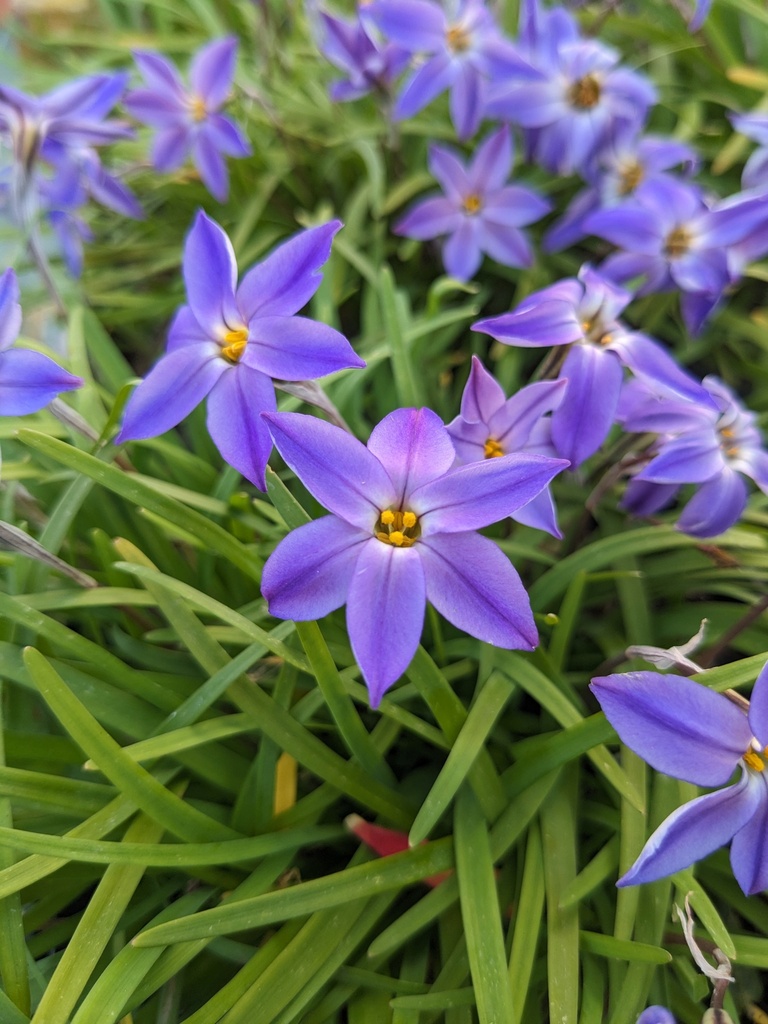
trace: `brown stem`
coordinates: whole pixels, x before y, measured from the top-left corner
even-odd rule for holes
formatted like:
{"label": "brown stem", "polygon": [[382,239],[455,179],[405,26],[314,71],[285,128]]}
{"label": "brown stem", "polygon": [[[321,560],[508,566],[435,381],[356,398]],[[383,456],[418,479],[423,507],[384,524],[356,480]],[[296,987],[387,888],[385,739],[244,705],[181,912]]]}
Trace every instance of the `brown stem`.
{"label": "brown stem", "polygon": [[754,605],[735,623],[723,633],[718,642],[700,656],[699,660],[703,668],[711,667],[714,662],[738,635],[752,624],[768,607],[768,594],[766,594]]}

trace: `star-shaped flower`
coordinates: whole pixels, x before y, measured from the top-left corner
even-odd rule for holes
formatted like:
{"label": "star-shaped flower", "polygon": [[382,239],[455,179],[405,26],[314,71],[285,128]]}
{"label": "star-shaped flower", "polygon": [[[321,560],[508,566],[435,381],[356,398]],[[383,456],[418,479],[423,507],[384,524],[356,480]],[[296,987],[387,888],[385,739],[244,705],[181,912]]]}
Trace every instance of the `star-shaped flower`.
{"label": "star-shaped flower", "polygon": [[260,489],[265,489],[264,473],[272,445],[269,432],[259,413],[277,409],[272,378],[293,381],[316,378],[344,368],[364,366],[342,334],[327,325],[294,314],[307,303],[322,282],[318,269],[328,259],[332,238],[341,225],[337,220],[299,233],[272,252],[265,260],[251,268],[238,286],[236,257],[226,234],[220,226],[200,210],[185,244],[183,267],[189,305],[178,310],[169,331],[167,352],[131,396],[117,442],[156,436],[177,425],[207,396],[209,433],[225,459]]}
{"label": "star-shaped flower", "polygon": [[427,599],[450,622],[479,639],[503,648],[532,650],[539,641],[528,597],[516,571],[495,542],[475,533],[531,501],[564,465],[562,461],[531,454],[514,454],[454,469],[455,451],[443,422],[429,409],[397,409],[377,425],[366,446],[343,430],[312,417],[286,413],[266,415],[278,451],[310,491],[332,514],[297,528],[281,542],[264,567],[262,590],[273,616],[311,621],[347,604],[347,626],[352,649],[367,684],[373,707],[410,664],[420,640]]}

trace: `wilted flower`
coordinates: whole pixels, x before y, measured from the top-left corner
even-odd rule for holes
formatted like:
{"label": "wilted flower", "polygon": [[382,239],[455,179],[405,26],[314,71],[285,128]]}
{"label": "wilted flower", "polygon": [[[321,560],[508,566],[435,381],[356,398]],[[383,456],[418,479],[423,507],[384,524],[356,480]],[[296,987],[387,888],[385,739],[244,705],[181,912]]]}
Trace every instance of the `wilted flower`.
{"label": "wilted flower", "polygon": [[396,233],[421,240],[447,234],[443,250],[443,260],[449,274],[464,282],[477,272],[484,252],[506,266],[525,267],[532,263],[533,256],[528,240],[520,228],[537,220],[549,211],[551,205],[531,190],[521,186],[506,184],[512,168],[513,152],[509,128],[502,127],[483,142],[467,166],[454,151],[435,145],[430,148],[429,168],[443,188],[444,196],[429,198],[416,204],[393,228]]}
{"label": "wilted flower", "polygon": [[321,11],[318,15],[321,30],[319,44],[321,51],[328,60],[346,74],[346,78],[334,83],[330,91],[331,98],[336,101],[354,100],[374,91],[388,92],[394,79],[408,64],[410,53],[396,44],[380,42],[360,15],[354,23]]}
{"label": "wilted flower", "polygon": [[712,787],[727,784],[737,767],[741,772],[737,783],[695,799],[671,814],[651,836],[634,865],[617,883],[621,886],[654,881],[685,868],[731,840],[731,862],[736,879],[746,895],[768,888],[768,848],[764,842],[768,825],[768,779],[766,769],[768,734],[768,665],[756,680],[747,715],[725,696],[685,677],[642,671],[596,678],[590,685],[619,738],[657,770],[699,786]]}
{"label": "wilted flower", "polygon": [[490,335],[504,344],[526,347],[570,346],[560,372],[569,382],[564,397],[552,414],[552,437],[556,450],[575,467],[595,452],[605,439],[616,416],[626,366],[635,374],[675,394],[710,401],[709,396],[700,384],[683,372],[674,360],[659,344],[643,334],[628,328],[617,318],[631,298],[631,294],[586,265],[581,269],[578,279],[566,279],[531,295],[512,312],[477,322],[472,328]]}
{"label": "wilted flower", "polygon": [[125,98],[125,107],[133,116],[157,130],[152,147],[152,163],[158,171],[169,172],[181,165],[190,153],[194,164],[210,193],[222,203],[228,196],[228,172],[222,156],[245,157],[251,153],[250,145],[237,126],[220,111],[227,99],[233,80],[238,40],[231,36],[208,43],[194,56],[190,68],[190,89],[184,85],[175,66],[160,54],[140,51],[133,54],[148,87],[130,92]]}
{"label": "wilted flower", "polygon": [[130,397],[118,442],[156,436],[175,426],[207,396],[209,433],[225,459],[260,489],[265,488],[264,473],[272,445],[269,432],[259,413],[277,409],[271,377],[294,381],[322,376],[346,367],[364,367],[342,334],[324,324],[294,314],[307,303],[322,282],[318,269],[329,257],[332,238],[341,225],[336,221],[298,233],[249,270],[237,287],[237,265],[231,244],[224,230],[200,210],[185,243],[183,267],[189,305],[181,307],[170,326],[167,352]]}
{"label": "wilted flower", "polygon": [[477,130],[483,113],[489,78],[502,72],[512,72],[523,77],[530,77],[535,74],[508,40],[503,37],[483,0],[460,0],[455,16],[449,16],[441,5],[433,0],[376,0],[365,7],[365,17],[371,19],[387,37],[410,53],[427,55],[408,78],[393,110],[397,119],[410,118],[449,88],[451,119],[460,139],[470,138]]}
{"label": "wilted flower", "polygon": [[528,0],[521,7],[520,52],[539,74],[525,80],[514,70],[494,76],[485,111],[487,116],[508,120],[526,129],[527,148],[537,161],[553,173],[568,174],[585,169],[598,151],[608,144],[616,134],[643,125],[648,108],[656,101],[656,91],[648,79],[638,73],[618,67],[619,53],[595,39],[582,39],[576,20],[561,7],[544,13],[535,0]]}
{"label": "wilted flower", "polygon": [[725,289],[737,277],[728,252],[757,230],[762,231],[763,249],[768,248],[768,195],[749,195],[709,204],[697,187],[667,178],[649,184],[625,204],[598,211],[586,218],[583,228],[626,250],[608,258],[602,265],[602,272],[620,283],[643,277],[638,295],[680,288],[683,319],[690,332],[696,334],[719,302]]}
{"label": "wilted flower", "polygon": [[[721,533],[739,520],[747,503],[748,491],[743,476],[751,477],[764,493],[768,493],[768,458],[754,414],[743,407],[729,389],[714,376],[704,378],[703,385],[715,401],[708,405],[694,401],[684,402],[643,393],[643,388],[633,388],[636,399],[621,415],[625,429],[639,433],[656,432],[661,435],[653,458],[637,475],[632,482],[647,489],[637,493],[640,500],[653,502],[655,494],[658,498],[654,511],[669,503],[684,483],[699,484],[698,490],[686,505],[677,523],[678,529],[695,536],[708,537]],[[648,514],[647,507],[638,510],[631,492],[624,505],[638,514]]]}
{"label": "wilted flower", "polygon": [[352,649],[367,684],[373,707],[410,664],[421,637],[426,599],[455,626],[484,641],[505,648],[533,649],[539,641],[529,601],[516,570],[494,542],[477,534],[477,530],[511,514],[540,492],[565,463],[538,455],[514,454],[452,469],[456,452],[442,420],[429,409],[400,409],[386,416],[372,432],[367,447],[343,430],[314,418],[289,413],[266,415],[278,451],[318,501],[333,513],[296,529],[281,542],[264,567],[262,590],[273,616],[311,621],[347,604],[347,626]]}
{"label": "wilted flower", "polygon": [[[529,384],[507,399],[499,383],[484,367],[477,357],[473,356],[470,374],[462,396],[460,415],[447,426],[460,463],[474,462],[518,452],[531,452],[552,457],[557,455],[551,440],[551,421],[545,416],[561,403],[567,383],[565,379]],[[556,537],[561,537],[548,484],[537,496],[514,512],[511,518],[523,524],[547,531]]]}
{"label": "wilted flower", "polygon": [[40,353],[25,349],[11,348],[20,330],[22,317],[17,279],[14,270],[8,269],[0,277],[0,415],[11,416],[26,415],[40,410],[61,392],[73,390],[82,386],[83,380],[67,372],[50,358]]}

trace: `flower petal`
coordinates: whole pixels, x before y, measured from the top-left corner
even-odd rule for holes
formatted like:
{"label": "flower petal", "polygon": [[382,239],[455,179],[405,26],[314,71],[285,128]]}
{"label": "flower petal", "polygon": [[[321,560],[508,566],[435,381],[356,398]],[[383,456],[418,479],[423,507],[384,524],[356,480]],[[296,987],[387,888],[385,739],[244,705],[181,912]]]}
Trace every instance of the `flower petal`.
{"label": "flower petal", "polygon": [[384,693],[408,667],[416,651],[422,632],[426,601],[424,573],[421,560],[414,548],[398,548],[372,538],[361,547],[350,585],[347,603],[347,626],[352,649],[368,687],[372,707],[377,707]]}
{"label": "flower petal", "polygon": [[533,252],[531,246],[523,232],[516,228],[503,225],[498,225],[483,218],[480,223],[479,243],[484,252],[503,265],[518,268],[531,266],[533,261]]}
{"label": "flower petal", "polygon": [[676,525],[680,531],[699,537],[710,537],[719,535],[736,523],[746,507],[748,492],[743,478],[729,466],[725,466],[720,474],[703,484],[684,509]]}
{"label": "flower petal", "polygon": [[462,466],[420,487],[410,495],[411,508],[421,519],[422,534],[426,536],[442,533],[459,533],[482,528],[508,516],[527,503],[543,489],[555,475],[569,464],[565,461],[532,454],[517,453]]}
{"label": "flower petal", "polygon": [[6,416],[25,415],[40,410],[61,392],[76,389],[83,385],[82,379],[69,373],[50,358],[40,353],[24,349],[13,348],[0,351],[0,415]]}
{"label": "flower petal", "polygon": [[459,73],[459,69],[446,54],[440,53],[429,59],[408,79],[394,107],[393,116],[398,120],[412,117],[453,84]]}
{"label": "flower petal", "polygon": [[229,365],[220,355],[220,349],[215,343],[210,342],[195,346],[185,346],[164,355],[132,394],[126,406],[122,429],[116,439],[116,443],[158,436],[175,426],[189,414],[208,394]]}
{"label": "flower petal", "polygon": [[151,160],[155,169],[162,172],[167,173],[175,169],[183,163],[187,156],[191,145],[190,130],[185,126],[173,126],[165,129],[157,133],[152,143]]}
{"label": "flower petal", "polygon": [[561,370],[561,376],[568,379],[568,386],[559,407],[552,413],[552,438],[558,454],[570,460],[573,467],[578,466],[598,449],[605,439],[615,419],[624,374],[619,360],[610,352],[591,345],[576,345],[570,350]]}
{"label": "flower petal", "polygon": [[175,66],[159,53],[147,51],[133,51],[133,57],[142,75],[149,86],[160,94],[169,93],[176,96],[183,96],[184,92],[183,84]]}
{"label": "flower petal", "polygon": [[522,449],[529,440],[532,431],[543,415],[559,407],[567,390],[568,382],[562,378],[557,380],[536,382],[522,388],[508,399],[491,417],[488,422],[492,436],[501,443],[505,452],[509,453]]}
{"label": "flower petal", "polygon": [[256,316],[249,324],[250,338],[242,358],[243,363],[275,378],[290,381],[312,379],[349,367],[362,368],[366,363],[357,356],[346,338],[339,332],[323,323],[298,316]]}
{"label": "flower petal", "polygon": [[575,304],[560,298],[533,303],[528,299],[523,307],[509,313],[479,321],[472,325],[472,330],[488,334],[504,344],[526,347],[543,347],[573,343],[582,338],[583,332],[576,313]]}
{"label": "flower petal", "polygon": [[0,277],[0,352],[10,347],[16,339],[20,331],[22,322],[22,311],[19,299],[19,291],[18,282],[15,272],[12,268],[7,268]]}
{"label": "flower petal", "polygon": [[236,37],[227,37],[222,39],[212,41],[197,52],[192,61],[189,72],[190,82],[195,94],[205,102],[206,107],[210,110],[218,109],[226,99],[232,83],[238,43]]}
{"label": "flower petal", "polygon": [[750,696],[750,703],[748,715],[750,727],[754,735],[763,747],[768,746],[768,662],[759,673]]}
{"label": "flower petal", "polygon": [[688,433],[663,445],[658,456],[638,475],[638,479],[661,483],[700,483],[714,478],[722,473],[725,468],[724,458],[714,430],[707,425],[701,430]]}
{"label": "flower petal", "polygon": [[735,834],[731,847],[730,859],[736,880],[746,895],[756,894],[768,888],[768,780],[763,772],[756,775],[750,775],[750,788],[758,792],[757,805],[752,814],[742,828]]}
{"label": "flower petal", "polygon": [[508,124],[503,126],[489,135],[476,150],[470,165],[468,175],[468,183],[473,192],[488,193],[503,187],[511,174],[513,156],[512,139]]}
{"label": "flower petal", "polygon": [[396,493],[388,474],[377,458],[359,441],[342,429],[310,416],[293,413],[265,414],[276,447],[285,461],[322,505],[351,524],[373,533],[380,512],[394,504]]}
{"label": "flower petal", "polygon": [[393,484],[397,501],[402,509],[409,502],[411,493],[420,486],[441,476],[449,470],[455,459],[455,450],[444,424],[438,415],[429,409],[398,409],[388,415],[376,425],[371,433],[367,447],[387,472]]}
{"label": "flower petal", "polygon": [[640,671],[594,678],[590,686],[620,738],[654,768],[671,776],[703,786],[718,786],[728,781],[740,759],[750,746],[752,734],[746,715],[725,697],[685,677]]}
{"label": "flower petal", "polygon": [[763,783],[746,771],[737,784],[698,798],[684,805],[667,818],[652,835],[635,863],[617,884],[621,886],[639,884],[657,880],[689,866],[725,844],[746,824],[759,808]]}
{"label": "flower petal", "polygon": [[481,120],[485,95],[484,80],[476,67],[465,61],[461,66],[459,73],[452,85],[449,104],[451,117],[458,138],[463,141],[469,138],[476,132]]}
{"label": "flower petal", "polygon": [[265,470],[272,448],[271,434],[260,413],[276,411],[274,388],[271,378],[241,363],[221,376],[208,397],[207,424],[210,435],[224,459],[258,488],[266,491]]}
{"label": "flower petal", "polygon": [[517,522],[549,533],[560,540],[563,535],[559,528],[555,506],[549,487],[545,487],[536,497],[513,513],[512,518]]}
{"label": "flower petal", "polygon": [[462,395],[460,411],[463,418],[472,421],[480,421],[487,424],[492,416],[505,402],[505,396],[502,387],[489,371],[485,368],[477,356],[473,354],[470,373]]}
{"label": "flower petal", "polygon": [[623,336],[620,343],[613,347],[622,360],[637,376],[647,379],[652,384],[661,385],[664,389],[707,405],[714,406],[708,391],[689,374],[682,370],[673,357],[659,344],[643,334],[631,333]]}
{"label": "flower petal", "polygon": [[439,5],[428,0],[381,0],[366,6],[366,15],[371,18],[386,37],[411,51],[425,50],[430,52],[443,44],[446,28],[446,18]]}
{"label": "flower petal", "polygon": [[482,258],[482,252],[479,242],[479,225],[476,219],[469,217],[464,217],[459,227],[445,242],[442,255],[446,269],[450,275],[460,281],[467,281],[473,277],[480,265]]}
{"label": "flower petal", "polygon": [[200,210],[185,242],[183,262],[183,271],[189,305],[196,319],[213,340],[221,341],[227,331],[244,326],[235,299],[235,289],[237,278],[237,266],[234,251],[227,235],[219,225]]}
{"label": "flower petal", "polygon": [[400,219],[393,227],[393,233],[422,241],[457,231],[465,219],[463,215],[456,207],[452,201],[442,196],[436,196],[419,202]]}
{"label": "flower petal", "polygon": [[268,602],[270,614],[279,618],[307,621],[323,617],[341,606],[345,603],[356,561],[360,553],[359,545],[369,539],[368,535],[335,516],[330,515],[298,527],[283,539],[264,565],[261,587],[263,595]]}
{"label": "flower petal", "polygon": [[192,141],[192,158],[203,182],[208,190],[214,198],[223,203],[228,199],[229,181],[226,164],[214,140],[207,132],[207,128],[203,123]]}
{"label": "flower petal", "polygon": [[418,550],[424,566],[427,598],[442,615],[458,628],[481,640],[502,648],[532,650],[538,645],[538,636],[528,596],[516,570],[494,542],[473,532],[422,537],[418,543]]}
{"label": "flower petal", "polygon": [[472,189],[466,168],[463,162],[453,149],[434,145],[429,148],[428,166],[430,173],[436,178],[447,197],[451,200],[455,207],[460,206],[463,200]]}
{"label": "flower petal", "polygon": [[255,316],[290,316],[303,307],[316,292],[322,280],[320,269],[330,256],[332,239],[342,225],[340,221],[335,220],[301,231],[280,244],[264,259],[246,273],[237,291],[237,302],[247,323]]}

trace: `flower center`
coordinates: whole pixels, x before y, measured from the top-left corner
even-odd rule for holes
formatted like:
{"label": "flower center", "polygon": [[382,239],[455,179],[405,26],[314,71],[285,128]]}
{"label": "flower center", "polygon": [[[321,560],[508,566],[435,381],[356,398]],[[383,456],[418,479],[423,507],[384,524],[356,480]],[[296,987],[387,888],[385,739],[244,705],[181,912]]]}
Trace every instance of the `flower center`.
{"label": "flower center", "polygon": [[489,436],[484,445],[484,458],[487,459],[499,457],[503,456],[505,454],[502,446],[499,441]]}
{"label": "flower center", "polygon": [[593,74],[588,74],[573,83],[570,88],[568,94],[568,99],[572,106],[581,109],[591,109],[599,102],[601,95],[601,86],[599,81]]}
{"label": "flower center", "polygon": [[448,49],[455,53],[462,53],[469,49],[471,42],[471,37],[466,28],[460,25],[454,25],[449,27],[446,33],[446,42]]}
{"label": "flower center", "polygon": [[480,195],[473,193],[466,196],[463,200],[462,205],[465,212],[470,215],[476,215],[480,210],[482,206],[482,201]]}
{"label": "flower center", "polygon": [[739,446],[735,443],[736,437],[736,432],[730,427],[721,427],[717,429],[720,437],[720,446],[726,456],[733,458],[739,456]]}
{"label": "flower center", "polygon": [[382,542],[398,547],[410,547],[421,534],[418,518],[412,511],[407,511],[386,509],[381,512],[375,527],[375,536]]}
{"label": "flower center", "polygon": [[586,340],[594,344],[601,346],[607,346],[611,344],[613,340],[612,334],[606,330],[598,315],[594,319],[584,321],[580,324]]}
{"label": "flower center", "polygon": [[223,357],[233,364],[238,363],[247,345],[248,339],[248,331],[246,327],[233,330],[228,330],[224,335],[221,353]]}
{"label": "flower center", "polygon": [[207,110],[205,102],[200,96],[195,95],[189,98],[189,105],[192,117],[195,122],[200,122],[206,119],[207,115]]}
{"label": "flower center", "polygon": [[644,179],[645,173],[643,166],[636,160],[628,163],[620,170],[619,183],[619,195],[627,195],[634,191]]}
{"label": "flower center", "polygon": [[748,767],[758,772],[763,772],[766,767],[766,756],[768,753],[768,748],[761,748],[757,740],[753,739],[752,744],[742,756],[744,761]]}
{"label": "flower center", "polygon": [[690,232],[684,226],[678,226],[671,231],[667,236],[664,248],[665,255],[671,258],[678,258],[686,254],[690,247],[692,239]]}

